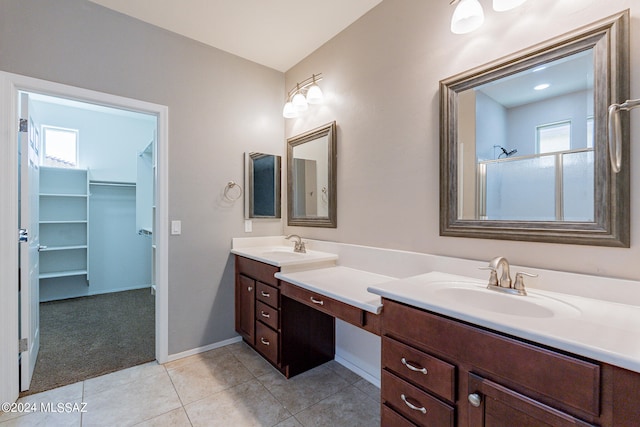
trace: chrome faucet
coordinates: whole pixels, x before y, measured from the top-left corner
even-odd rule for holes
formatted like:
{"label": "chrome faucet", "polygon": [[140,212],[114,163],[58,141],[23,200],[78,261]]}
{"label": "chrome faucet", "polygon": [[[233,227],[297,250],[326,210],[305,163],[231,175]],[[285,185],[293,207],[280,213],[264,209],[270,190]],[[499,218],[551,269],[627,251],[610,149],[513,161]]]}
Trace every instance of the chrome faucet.
{"label": "chrome faucet", "polygon": [[294,242],[294,252],[301,253],[306,253],[305,242],[304,243],[299,235],[292,234],[285,237],[288,240],[293,238],[298,240]]}
{"label": "chrome faucet", "polygon": [[[491,260],[488,267],[481,267],[481,269],[486,269],[490,270],[490,276],[487,288],[493,290],[519,295],[527,295],[524,283],[524,276],[537,277],[537,275],[524,272],[517,272],[515,278],[515,284],[510,277],[510,267],[506,258],[502,257],[496,257]],[[500,270],[500,278],[498,278],[498,270]]]}

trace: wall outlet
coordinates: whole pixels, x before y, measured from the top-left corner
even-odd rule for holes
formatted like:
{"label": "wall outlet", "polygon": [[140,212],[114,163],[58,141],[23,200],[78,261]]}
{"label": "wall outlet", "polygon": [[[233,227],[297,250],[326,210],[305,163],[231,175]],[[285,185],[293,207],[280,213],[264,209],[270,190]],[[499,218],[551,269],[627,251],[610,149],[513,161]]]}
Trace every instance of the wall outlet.
{"label": "wall outlet", "polygon": [[171,235],[180,235],[181,233],[181,221],[179,220],[172,220],[171,223]]}
{"label": "wall outlet", "polygon": [[252,232],[252,220],[245,220],[244,225],[244,230],[247,234],[248,233]]}

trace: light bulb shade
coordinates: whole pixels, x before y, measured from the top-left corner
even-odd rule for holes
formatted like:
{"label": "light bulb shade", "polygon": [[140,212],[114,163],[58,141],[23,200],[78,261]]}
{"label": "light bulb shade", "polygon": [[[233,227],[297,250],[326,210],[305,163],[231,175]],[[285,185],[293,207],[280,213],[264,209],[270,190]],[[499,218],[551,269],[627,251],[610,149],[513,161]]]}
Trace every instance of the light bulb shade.
{"label": "light bulb shade", "polygon": [[517,7],[524,3],[527,0],[493,0],[493,9],[496,11],[500,12],[509,10]]}
{"label": "light bulb shade", "polygon": [[451,31],[456,34],[463,34],[468,33],[480,27],[484,21],[484,14],[481,4],[476,0],[460,0],[460,1],[455,10],[451,22]]}
{"label": "light bulb shade", "polygon": [[320,88],[316,83],[308,88],[306,99],[309,104],[318,104],[322,102],[323,100],[323,94]]}
{"label": "light bulb shade", "polygon": [[294,118],[298,116],[298,114],[293,105],[292,102],[286,102],[283,109],[283,117],[286,118]]}
{"label": "light bulb shade", "polygon": [[293,98],[292,100],[292,104],[294,109],[299,112],[304,111],[308,109],[308,105],[307,101],[305,97],[302,93],[296,93]]}

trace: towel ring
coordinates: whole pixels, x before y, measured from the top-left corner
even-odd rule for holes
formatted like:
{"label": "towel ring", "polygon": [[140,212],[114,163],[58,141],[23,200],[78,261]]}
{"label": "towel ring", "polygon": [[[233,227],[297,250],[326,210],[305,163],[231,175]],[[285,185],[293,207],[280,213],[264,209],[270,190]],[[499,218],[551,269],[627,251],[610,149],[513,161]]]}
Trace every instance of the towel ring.
{"label": "towel ring", "polygon": [[[238,184],[233,181],[229,181],[226,186],[224,190],[224,196],[227,200],[232,201],[237,201],[242,197],[243,191],[242,187]],[[237,190],[233,190],[236,188],[237,186]]]}

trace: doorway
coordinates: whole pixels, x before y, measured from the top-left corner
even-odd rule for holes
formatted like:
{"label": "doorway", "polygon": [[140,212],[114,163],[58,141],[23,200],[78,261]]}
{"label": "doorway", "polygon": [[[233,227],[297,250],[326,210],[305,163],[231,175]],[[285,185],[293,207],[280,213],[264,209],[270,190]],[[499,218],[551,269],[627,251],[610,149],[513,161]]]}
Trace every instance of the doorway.
{"label": "doorway", "polygon": [[168,187],[167,107],[136,100],[54,83],[8,73],[0,73],[0,126],[2,138],[0,142],[0,163],[0,195],[5,202],[0,209],[0,300],[0,322],[8,327],[0,335],[0,374],[8,380],[0,385],[0,401],[14,401],[19,395],[19,357],[15,357],[23,349],[18,346],[20,336],[19,315],[25,316],[25,306],[18,307],[18,264],[18,242],[16,238],[18,202],[17,191],[18,186],[17,149],[18,129],[16,123],[19,92],[27,92],[55,96],[69,100],[78,101],[153,115],[157,118],[156,165],[155,211],[152,218],[155,223],[155,247],[153,253],[153,274],[156,287],[155,304],[155,359],[162,363],[167,362],[168,350],[168,303],[167,299],[168,253],[167,247],[168,211],[167,197]]}
{"label": "doorway", "polygon": [[39,304],[33,308],[39,311],[39,338],[40,345],[32,378],[21,374],[23,395],[44,391],[143,363],[155,360],[154,295],[152,260],[154,248],[153,223],[157,119],[154,115],[34,93],[20,92],[20,103],[28,102],[28,121],[28,137],[38,149],[39,185],[28,184],[28,189],[39,188],[38,203],[29,205],[38,218],[39,256]]}

